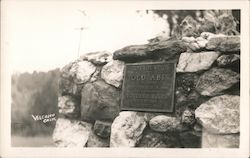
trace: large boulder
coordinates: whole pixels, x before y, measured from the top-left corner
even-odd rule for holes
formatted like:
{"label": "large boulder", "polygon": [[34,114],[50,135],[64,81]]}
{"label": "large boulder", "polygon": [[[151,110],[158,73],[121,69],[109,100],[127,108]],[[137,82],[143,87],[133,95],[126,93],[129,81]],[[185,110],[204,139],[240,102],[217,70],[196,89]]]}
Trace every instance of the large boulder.
{"label": "large boulder", "polygon": [[209,70],[202,74],[196,86],[196,90],[202,95],[209,96],[213,96],[218,95],[223,93],[223,91],[228,89],[234,85],[234,84],[238,83],[240,79],[240,75],[237,73],[229,69],[219,68],[213,68]]}
{"label": "large boulder", "polygon": [[163,40],[165,41],[161,41],[154,43],[149,43],[148,46],[148,50],[152,52],[153,52],[153,58],[155,58],[161,61],[174,60],[178,60],[179,56],[181,53],[186,51],[187,49],[186,45],[180,40]]}
{"label": "large boulder", "polygon": [[177,131],[177,129],[180,124],[180,120],[175,117],[171,117],[163,115],[159,115],[153,118],[149,121],[149,125],[152,130],[159,132],[176,131]]}
{"label": "large boulder", "polygon": [[127,62],[138,62],[143,61],[149,59],[154,59],[158,61],[170,60],[174,59],[175,60],[178,58],[179,54],[186,51],[187,49],[186,45],[180,40],[174,40],[164,39],[162,40],[156,41],[143,45],[134,45],[123,48],[114,52],[113,59],[116,59],[121,60]]}
{"label": "large boulder", "polygon": [[199,106],[195,111],[195,116],[197,120],[203,127],[204,128],[211,133],[224,134],[239,133],[240,129],[240,98],[239,96],[227,95],[224,95],[220,96],[214,97]]}
{"label": "large boulder", "polygon": [[71,120],[63,118],[60,118],[56,121],[56,125],[52,137],[54,142],[56,146],[61,147],[78,147],[80,148],[85,147],[86,144],[88,139],[91,132],[92,125],[88,123],[80,121],[75,120]]}
{"label": "large boulder", "polygon": [[91,62],[85,61],[80,61],[72,65],[71,69],[70,70],[70,74],[73,74],[73,76],[72,76],[75,83],[80,84],[86,83],[90,78],[93,73],[95,72],[96,68]]}
{"label": "large boulder", "polygon": [[101,51],[97,52],[93,52],[82,55],[81,58],[82,60],[86,60],[89,61],[94,64],[99,66],[104,65],[112,60],[112,56],[110,52],[104,51]]}
{"label": "large boulder", "polygon": [[206,49],[209,50],[216,50],[222,52],[236,52],[240,51],[240,36],[225,36],[217,35],[219,36],[215,36],[208,39],[208,44],[207,42]]}
{"label": "large boulder", "polygon": [[100,137],[105,138],[106,138],[110,137],[111,129],[111,127],[112,123],[110,122],[97,120],[94,125],[94,133]]}
{"label": "large boulder", "polygon": [[203,70],[205,70],[209,69],[214,62],[218,57],[221,54],[218,52],[210,51],[210,52],[192,53],[182,53],[180,56],[178,64],[176,70],[178,72],[195,72]]}
{"label": "large boulder", "polygon": [[206,131],[203,131],[202,134],[202,148],[239,148],[240,135],[238,134],[213,134]]}
{"label": "large boulder", "polygon": [[103,120],[112,120],[117,116],[119,112],[120,96],[120,91],[113,87],[113,86],[109,85],[103,81],[100,80],[92,83],[86,83],[83,88],[82,90],[81,103],[81,119],[84,120],[88,121]]}
{"label": "large boulder", "polygon": [[101,73],[101,78],[105,80],[105,82],[109,84],[118,88],[119,87],[121,87],[123,78],[123,71],[125,66],[124,62],[118,60],[114,60],[110,62],[103,67]]}
{"label": "large boulder", "polygon": [[58,105],[59,113],[69,117],[76,118],[79,116],[80,112],[80,102],[77,98],[70,96],[59,96],[58,99]]}
{"label": "large boulder", "polygon": [[113,123],[111,128],[110,147],[135,147],[136,145],[140,140],[142,136],[143,131],[147,124],[144,117],[137,114],[137,112],[128,111],[120,112],[120,113],[118,117],[117,116]]}
{"label": "large boulder", "polygon": [[113,59],[116,60],[121,60],[127,62],[133,62],[140,61],[142,60],[151,58],[152,54],[152,52],[148,51],[148,46],[146,45],[130,45],[132,46],[127,46],[114,52],[113,55]]}
{"label": "large boulder", "polygon": [[240,56],[239,54],[231,54],[229,55],[222,55],[215,61],[217,61],[217,65],[221,67],[229,66],[233,65],[233,64],[238,62],[239,64]]}

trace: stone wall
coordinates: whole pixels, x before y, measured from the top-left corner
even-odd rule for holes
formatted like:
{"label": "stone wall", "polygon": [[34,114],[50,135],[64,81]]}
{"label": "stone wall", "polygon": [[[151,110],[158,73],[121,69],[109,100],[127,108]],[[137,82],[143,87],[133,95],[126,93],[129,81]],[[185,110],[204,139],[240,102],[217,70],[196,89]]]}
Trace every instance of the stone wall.
{"label": "stone wall", "polygon": [[[206,32],[195,32],[195,37],[192,31],[197,31],[197,26],[193,23],[194,19],[187,17],[182,23],[180,28],[181,36],[168,39],[151,39],[149,43],[144,45],[135,45],[127,46],[112,53],[106,51],[89,53],[82,56],[74,62],[70,63],[61,69],[61,75],[59,83],[59,94],[58,101],[59,115],[53,135],[53,139],[56,145],[60,147],[145,147],[178,148],[223,147],[239,147],[240,85],[240,38],[239,34],[228,34],[228,30],[224,28],[227,32],[214,32],[201,26]],[[120,111],[121,96],[123,77],[123,71],[126,63],[160,62],[176,61],[175,109],[174,113],[156,113],[129,111]],[[220,21],[221,26],[232,26],[229,20]],[[223,18],[231,15],[223,14]]]}

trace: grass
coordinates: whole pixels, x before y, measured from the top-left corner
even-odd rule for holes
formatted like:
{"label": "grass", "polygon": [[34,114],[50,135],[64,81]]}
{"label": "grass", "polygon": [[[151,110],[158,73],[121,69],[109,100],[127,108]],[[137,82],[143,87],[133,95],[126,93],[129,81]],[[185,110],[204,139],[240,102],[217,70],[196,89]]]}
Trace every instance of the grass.
{"label": "grass", "polygon": [[54,147],[53,141],[51,136],[35,136],[33,137],[29,136],[31,137],[27,136],[29,137],[21,136],[11,136],[11,143],[12,147]]}

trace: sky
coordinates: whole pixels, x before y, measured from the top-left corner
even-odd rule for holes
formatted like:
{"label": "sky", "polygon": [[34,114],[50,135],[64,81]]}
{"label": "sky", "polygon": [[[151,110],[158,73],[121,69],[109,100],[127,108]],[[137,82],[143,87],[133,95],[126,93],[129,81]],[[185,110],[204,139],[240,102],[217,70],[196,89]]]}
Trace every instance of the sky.
{"label": "sky", "polygon": [[[2,29],[3,31],[2,42],[4,49],[4,54],[9,54],[12,72],[18,72],[47,71],[55,68],[59,68],[76,59],[78,55],[78,48],[80,44],[80,55],[85,53],[106,50],[111,52],[131,44],[140,44],[147,43],[147,40],[154,37],[164,31],[168,32],[168,25],[166,21],[152,13],[146,14],[143,12],[137,13],[135,8],[129,8],[121,6],[87,4],[82,1],[46,1],[38,0],[34,1],[26,0],[9,0],[2,4]],[[81,34],[79,28],[85,27]],[[80,43],[80,34],[82,38]],[[84,11],[85,15],[80,11]]]}

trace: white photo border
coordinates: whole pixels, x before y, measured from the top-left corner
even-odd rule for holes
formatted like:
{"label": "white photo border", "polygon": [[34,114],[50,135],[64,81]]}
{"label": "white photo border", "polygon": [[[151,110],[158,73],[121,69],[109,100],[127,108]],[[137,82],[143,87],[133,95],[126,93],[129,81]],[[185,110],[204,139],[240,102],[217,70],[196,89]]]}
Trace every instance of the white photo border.
{"label": "white photo border", "polygon": [[[84,1],[57,0],[58,3],[84,3],[86,8],[111,7],[119,7],[131,9],[162,9],[166,10],[173,9],[183,10],[190,9],[240,9],[241,13],[241,65],[240,106],[240,147],[237,149],[210,148],[190,149],[176,149],[164,148],[160,149],[156,148],[84,148],[80,149],[70,148],[54,148],[56,147],[49,148],[45,147],[39,148],[29,148],[11,147],[11,142],[10,127],[11,123],[10,119],[11,109],[11,62],[10,55],[5,53],[6,49],[2,41],[8,34],[4,31],[6,26],[1,21],[1,115],[1,156],[4,157],[80,157],[105,157],[109,158],[118,157],[128,158],[151,157],[177,157],[195,157],[193,158],[218,157],[222,158],[229,157],[249,157],[249,59],[249,1],[188,1],[112,1]],[[4,21],[5,9],[8,9],[8,0],[3,0],[1,3],[1,20]]]}

